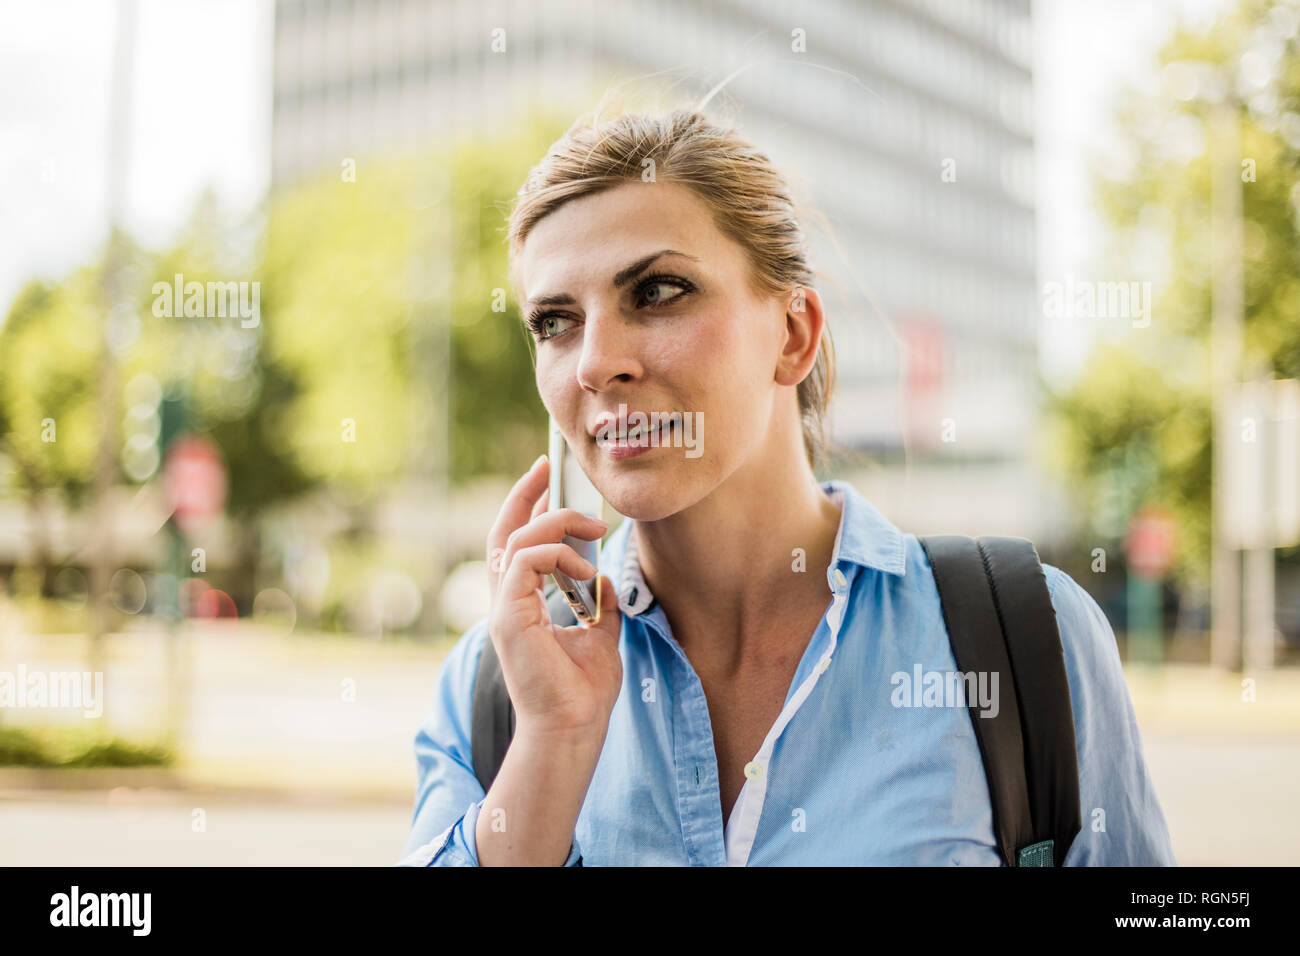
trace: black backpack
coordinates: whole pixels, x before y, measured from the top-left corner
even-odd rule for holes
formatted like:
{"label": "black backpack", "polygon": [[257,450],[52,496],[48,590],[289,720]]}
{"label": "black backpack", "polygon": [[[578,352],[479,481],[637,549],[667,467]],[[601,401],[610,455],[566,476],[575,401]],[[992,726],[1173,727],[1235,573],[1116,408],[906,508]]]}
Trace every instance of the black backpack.
{"label": "black backpack", "polygon": [[[988,781],[994,826],[1002,858],[1007,866],[1060,866],[1082,823],[1071,699],[1055,613],[1037,552],[1031,542],[1022,538],[940,535],[919,538],[931,564],[953,653],[959,671],[1011,675],[999,682],[1000,701],[997,716],[980,717],[976,700],[969,707]],[[471,741],[474,770],[486,794],[499,770],[514,731],[514,713],[491,639],[484,644],[474,690]],[[575,617],[557,589],[546,597],[552,620],[561,625],[575,624]]]}

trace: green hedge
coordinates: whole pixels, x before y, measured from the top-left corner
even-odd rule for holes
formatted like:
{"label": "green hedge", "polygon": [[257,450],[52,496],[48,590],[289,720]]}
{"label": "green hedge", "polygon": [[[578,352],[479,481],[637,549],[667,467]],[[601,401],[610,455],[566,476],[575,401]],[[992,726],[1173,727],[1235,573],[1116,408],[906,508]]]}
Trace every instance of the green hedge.
{"label": "green hedge", "polygon": [[156,767],[171,766],[175,756],[168,748],[150,744],[142,744],[119,738],[88,733],[78,728],[46,728],[35,730],[29,728],[0,726],[0,766],[79,768],[110,767]]}

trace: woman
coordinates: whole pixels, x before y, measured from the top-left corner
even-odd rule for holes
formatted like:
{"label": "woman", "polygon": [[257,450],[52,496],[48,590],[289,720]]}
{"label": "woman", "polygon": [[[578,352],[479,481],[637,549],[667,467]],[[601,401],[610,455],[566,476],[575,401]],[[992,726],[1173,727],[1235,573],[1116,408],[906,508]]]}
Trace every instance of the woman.
{"label": "woman", "polygon": [[[420,775],[413,829],[401,862],[413,865],[998,864],[988,787],[966,707],[898,708],[891,674],[955,669],[929,564],[915,536],[903,534],[845,482],[818,483],[813,472],[833,370],[825,317],[787,187],[763,154],[694,111],[575,124],[530,174],[509,220],[511,272],[535,346],[538,391],[596,488],[625,520],[603,548],[601,621],[590,629],[553,627],[538,590],[556,567],[578,579],[596,572],[562,538],[600,538],[607,526],[569,511],[546,512],[548,463],[541,458],[509,492],[487,542],[491,571],[492,612],[459,640],[441,669],[434,707],[415,738]],[[1066,864],[1173,864],[1169,838],[1147,772],[1112,633],[1096,603],[1063,572],[1044,566],[1061,634],[1074,712],[1084,824]],[[487,641],[493,641],[517,716],[514,740],[487,794],[474,777],[469,733],[476,666]],[[635,412],[680,415],[651,435],[628,432]]]}

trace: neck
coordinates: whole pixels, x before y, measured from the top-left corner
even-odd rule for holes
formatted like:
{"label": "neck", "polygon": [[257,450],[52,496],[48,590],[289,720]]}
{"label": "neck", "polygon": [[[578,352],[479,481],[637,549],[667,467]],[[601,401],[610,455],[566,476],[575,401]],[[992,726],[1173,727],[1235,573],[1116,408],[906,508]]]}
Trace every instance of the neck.
{"label": "neck", "polygon": [[796,636],[804,642],[811,634],[791,635],[790,624],[806,622],[811,605],[829,603],[830,593],[825,580],[840,522],[840,509],[825,495],[803,456],[791,461],[787,468],[742,467],[702,500],[679,513],[657,521],[636,523],[638,555],[645,580],[666,611],[681,645],[707,643],[709,653],[737,662],[751,650],[776,649]]}

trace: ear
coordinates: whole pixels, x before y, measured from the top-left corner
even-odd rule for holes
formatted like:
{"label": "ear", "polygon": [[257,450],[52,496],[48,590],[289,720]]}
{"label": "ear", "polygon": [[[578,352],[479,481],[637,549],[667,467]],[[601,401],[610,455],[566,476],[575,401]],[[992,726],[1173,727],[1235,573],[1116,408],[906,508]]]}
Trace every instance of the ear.
{"label": "ear", "polygon": [[790,293],[786,301],[786,335],[775,372],[775,380],[779,385],[796,386],[803,381],[815,364],[825,324],[825,316],[818,292],[811,287],[801,286]]}

